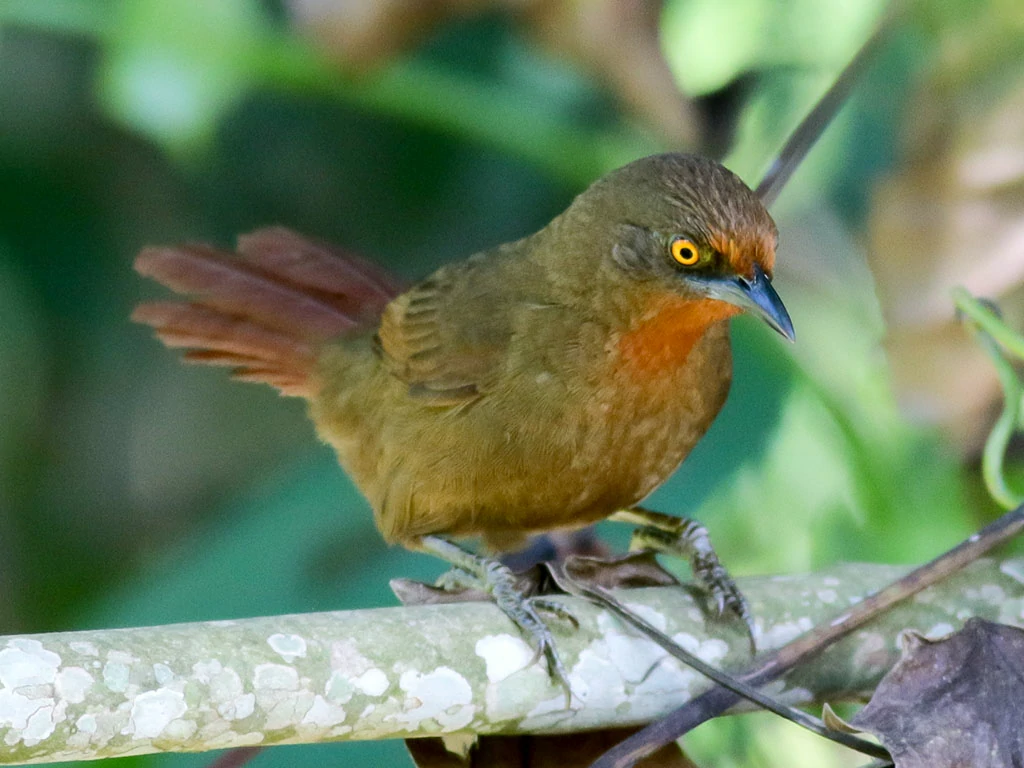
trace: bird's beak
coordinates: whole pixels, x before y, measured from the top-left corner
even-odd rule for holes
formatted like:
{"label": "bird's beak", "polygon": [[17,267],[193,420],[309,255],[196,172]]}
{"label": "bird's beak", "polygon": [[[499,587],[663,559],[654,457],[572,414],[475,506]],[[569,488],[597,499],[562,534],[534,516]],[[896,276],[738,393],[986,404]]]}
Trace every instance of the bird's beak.
{"label": "bird's beak", "polygon": [[714,278],[701,281],[706,293],[709,297],[730,303],[761,318],[772,328],[789,341],[795,341],[795,334],[791,319],[781,299],[772,286],[770,281],[760,266],[754,265],[752,278],[738,277]]}

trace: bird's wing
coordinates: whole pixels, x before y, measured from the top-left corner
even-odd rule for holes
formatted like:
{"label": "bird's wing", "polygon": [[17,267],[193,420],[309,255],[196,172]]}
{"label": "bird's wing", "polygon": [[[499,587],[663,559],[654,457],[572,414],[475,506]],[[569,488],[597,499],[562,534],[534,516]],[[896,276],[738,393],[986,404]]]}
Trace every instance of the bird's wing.
{"label": "bird's wing", "polygon": [[410,395],[440,406],[464,404],[486,394],[500,376],[513,332],[511,310],[497,266],[484,257],[473,257],[466,261],[444,267],[391,302],[384,313],[378,333],[379,345],[384,362],[392,374],[408,384]]}

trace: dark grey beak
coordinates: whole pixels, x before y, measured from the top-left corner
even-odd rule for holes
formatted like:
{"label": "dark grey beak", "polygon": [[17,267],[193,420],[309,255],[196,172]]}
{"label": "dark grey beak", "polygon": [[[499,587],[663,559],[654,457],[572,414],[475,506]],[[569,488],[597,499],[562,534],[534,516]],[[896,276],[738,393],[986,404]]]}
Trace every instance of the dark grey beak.
{"label": "dark grey beak", "polygon": [[727,278],[713,278],[700,281],[709,297],[730,303],[764,320],[771,328],[790,341],[795,341],[795,334],[790,317],[781,299],[772,286],[767,276],[759,266],[754,265],[752,278],[737,277]]}

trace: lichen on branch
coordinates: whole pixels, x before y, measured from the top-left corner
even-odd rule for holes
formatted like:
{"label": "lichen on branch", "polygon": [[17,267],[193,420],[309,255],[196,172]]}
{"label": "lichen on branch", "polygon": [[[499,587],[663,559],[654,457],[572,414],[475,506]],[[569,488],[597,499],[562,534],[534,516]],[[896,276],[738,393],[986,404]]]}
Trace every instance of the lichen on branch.
{"label": "lichen on branch", "polygon": [[[557,637],[576,697],[571,711],[530,648],[496,607],[483,602],[297,615],[140,628],[0,637],[0,765],[78,760],[167,751],[205,751],[247,745],[415,737],[460,732],[491,733],[565,732],[643,723],[668,712],[704,689],[707,681],[605,611],[572,597],[564,601],[581,623],[577,632],[566,626]],[[792,703],[851,697],[870,690],[897,658],[896,634],[909,626],[933,638],[952,631],[971,615],[1020,625],[1024,616],[1024,560],[983,560],[826,651],[817,661],[792,673],[774,693]],[[750,578],[741,584],[757,615],[758,643],[763,650],[776,648],[849,606],[904,572],[898,567],[857,564],[808,575]],[[631,608],[709,662],[733,668],[745,665],[747,640],[739,630],[705,622],[699,605],[685,588],[663,587],[617,593]]]}

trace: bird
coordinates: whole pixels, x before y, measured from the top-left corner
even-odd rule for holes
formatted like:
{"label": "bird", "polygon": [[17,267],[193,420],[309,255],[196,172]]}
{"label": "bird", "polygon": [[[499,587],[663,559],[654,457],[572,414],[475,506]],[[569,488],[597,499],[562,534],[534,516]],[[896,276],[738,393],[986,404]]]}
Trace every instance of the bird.
{"label": "bird", "polygon": [[646,508],[641,503],[675,471],[706,432],[727,399],[732,373],[729,320],[746,311],[789,340],[795,338],[791,319],[773,284],[778,229],[757,193],[716,160],[673,151],[636,160],[596,180],[545,228],[449,264],[410,286],[351,252],[276,226],[240,237],[234,254],[202,243],[144,248],[135,261],[135,270],[183,295],[183,300],[142,303],[132,319],[152,327],[166,346],[185,348],[184,361],[231,367],[236,380],[269,383],[285,395],[305,398],[314,427],[373,508],[376,524],[386,542],[437,555],[453,566],[455,576],[482,584],[545,658],[552,676],[569,685],[547,621],[565,613],[552,599],[519,594],[514,574],[495,557],[536,534],[614,518],[637,526],[633,544],[685,556],[719,612],[750,621],[749,609],[699,523]]}

